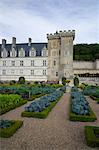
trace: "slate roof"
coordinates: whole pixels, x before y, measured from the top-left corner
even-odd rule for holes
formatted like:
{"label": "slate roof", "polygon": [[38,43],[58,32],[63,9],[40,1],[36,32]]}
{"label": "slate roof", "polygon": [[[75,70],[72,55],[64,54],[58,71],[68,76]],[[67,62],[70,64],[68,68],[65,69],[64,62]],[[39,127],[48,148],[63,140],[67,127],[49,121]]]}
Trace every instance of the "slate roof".
{"label": "slate roof", "polygon": [[[21,44],[16,44],[17,56],[18,58],[18,50],[22,48],[25,50],[25,57],[28,57],[29,55],[29,50],[33,47],[36,51],[36,56],[41,56],[42,49],[45,47],[47,48],[47,43],[31,43],[31,46],[28,46],[28,43],[19,43]],[[10,57],[10,52],[12,44],[6,44],[6,46],[5,47],[8,52],[8,57]],[[1,43],[0,45],[0,58],[1,56]]]}

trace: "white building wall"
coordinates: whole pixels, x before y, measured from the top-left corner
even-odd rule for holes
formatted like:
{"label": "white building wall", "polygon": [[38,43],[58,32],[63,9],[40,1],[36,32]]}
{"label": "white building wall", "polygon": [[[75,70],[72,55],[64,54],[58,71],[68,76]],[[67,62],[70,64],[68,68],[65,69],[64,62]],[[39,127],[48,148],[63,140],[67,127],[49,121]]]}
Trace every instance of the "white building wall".
{"label": "white building wall", "polygon": [[88,61],[73,61],[73,67],[74,71],[76,69],[94,69],[94,62]]}
{"label": "white building wall", "polygon": [[[47,81],[47,68],[48,64],[47,57],[37,57],[29,58],[31,57],[19,58],[11,58],[7,57],[9,58],[0,58],[0,80],[18,80],[20,76],[24,76],[26,80],[41,81]],[[34,66],[31,66],[31,61],[34,60]],[[3,61],[6,61],[6,66],[3,66]],[[15,66],[12,66],[12,61],[15,61]],[[23,61],[23,66],[20,66],[20,61]],[[32,76],[31,74],[31,70],[34,70],[34,74]],[[5,75],[1,73],[3,73],[3,70],[6,70],[6,74]],[[46,61],[46,65],[43,64],[44,59]],[[43,70],[46,70],[46,74],[45,75]]]}

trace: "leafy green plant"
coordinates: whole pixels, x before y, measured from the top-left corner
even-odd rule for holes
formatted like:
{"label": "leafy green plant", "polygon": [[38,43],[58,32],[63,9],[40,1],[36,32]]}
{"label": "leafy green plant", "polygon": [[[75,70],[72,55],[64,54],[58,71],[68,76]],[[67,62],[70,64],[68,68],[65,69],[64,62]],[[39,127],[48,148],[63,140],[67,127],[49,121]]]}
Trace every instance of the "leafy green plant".
{"label": "leafy green plant", "polygon": [[23,100],[20,95],[14,94],[0,94],[0,114],[4,114],[6,112],[10,111],[10,110],[22,105],[27,102],[27,100]]}
{"label": "leafy green plant", "polygon": [[24,84],[25,82],[25,78],[23,77],[19,77],[18,83],[20,84]]}

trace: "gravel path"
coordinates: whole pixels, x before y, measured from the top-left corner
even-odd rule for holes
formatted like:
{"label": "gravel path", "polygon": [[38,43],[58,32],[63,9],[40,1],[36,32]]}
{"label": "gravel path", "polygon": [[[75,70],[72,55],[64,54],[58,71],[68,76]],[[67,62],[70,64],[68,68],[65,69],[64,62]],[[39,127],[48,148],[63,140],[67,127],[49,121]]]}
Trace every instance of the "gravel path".
{"label": "gravel path", "polygon": [[94,148],[94,149],[87,146],[86,143],[84,133],[84,126],[87,125],[99,125],[99,105],[97,105],[95,101],[90,100],[90,98],[88,98],[88,100],[93,109],[96,114],[98,118],[98,119],[96,122],[92,123],[76,122],[72,122],[68,120],[69,102],[70,93],[66,93],[56,105],[50,113],[46,119],[25,118],[22,118],[20,115],[23,110],[25,105],[11,111],[3,115],[2,116],[3,119],[19,119],[24,121],[24,123],[22,127],[10,138],[6,139],[2,138],[0,139],[1,143],[1,150],[98,150],[98,148]]}

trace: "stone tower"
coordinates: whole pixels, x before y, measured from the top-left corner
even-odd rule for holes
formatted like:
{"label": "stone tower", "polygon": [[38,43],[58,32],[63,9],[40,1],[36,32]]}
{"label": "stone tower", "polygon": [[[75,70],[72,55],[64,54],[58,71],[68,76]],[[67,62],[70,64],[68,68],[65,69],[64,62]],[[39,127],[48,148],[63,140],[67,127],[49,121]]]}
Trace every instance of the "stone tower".
{"label": "stone tower", "polygon": [[53,81],[51,80],[57,81],[61,80],[61,79],[63,76],[67,78],[68,79],[72,79],[73,77],[73,41],[75,37],[75,30],[69,30],[67,31],[63,31],[62,33],[62,31],[54,33],[54,35],[52,34],[47,34],[48,44],[48,81]]}

